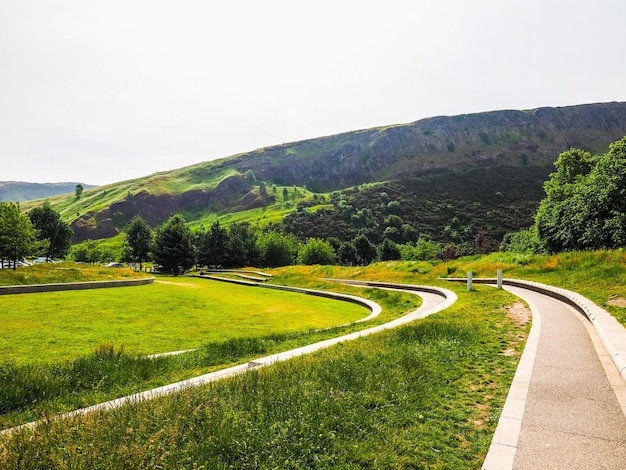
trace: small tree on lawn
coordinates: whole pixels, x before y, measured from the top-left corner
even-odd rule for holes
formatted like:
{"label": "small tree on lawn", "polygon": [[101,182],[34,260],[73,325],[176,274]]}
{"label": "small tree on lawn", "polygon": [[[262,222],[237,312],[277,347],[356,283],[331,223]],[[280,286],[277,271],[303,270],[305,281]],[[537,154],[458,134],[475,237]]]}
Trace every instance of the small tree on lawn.
{"label": "small tree on lawn", "polygon": [[131,221],[126,230],[125,242],[128,248],[125,252],[127,260],[134,262],[138,262],[141,270],[143,269],[142,263],[149,259],[150,252],[152,248],[153,236],[152,230],[145,220],[139,216],[135,216]]}
{"label": "small tree on lawn", "polygon": [[192,267],[195,263],[195,255],[194,236],[190,229],[185,225],[185,220],[183,216],[176,214],[169,218],[156,232],[153,254],[154,262],[162,267],[164,271],[173,273],[176,277],[180,270],[186,271]]}

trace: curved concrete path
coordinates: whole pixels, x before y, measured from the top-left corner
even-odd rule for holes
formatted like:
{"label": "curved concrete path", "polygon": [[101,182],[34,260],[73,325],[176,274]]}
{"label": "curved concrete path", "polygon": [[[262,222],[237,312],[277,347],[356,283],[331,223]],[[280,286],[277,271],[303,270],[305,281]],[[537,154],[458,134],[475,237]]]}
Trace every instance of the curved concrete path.
{"label": "curved concrete path", "polygon": [[606,350],[597,332],[588,319],[570,305],[539,292],[524,287],[505,285],[504,288],[526,301],[531,308],[533,317],[531,331],[483,468],[488,470],[567,469],[626,469],[626,385],[612,357]]}
{"label": "curved concrete path", "polygon": [[[214,372],[147,391],[123,397],[96,405],[76,410],[56,416],[51,419],[64,419],[99,411],[117,408],[133,402],[145,401],[177,392],[190,387],[207,384],[228,377],[243,373],[250,369],[264,366],[316,351],[346,341],[355,339],[408,323],[445,309],[454,303],[457,298],[455,293],[447,289],[387,283],[357,283],[361,285],[370,285],[374,287],[396,290],[404,290],[421,296],[423,300],[422,305],[416,310],[404,316],[382,325],[284,352],[253,360],[247,363]],[[42,421],[37,421],[1,431],[0,436],[9,436],[14,433],[27,429],[35,428]]]}

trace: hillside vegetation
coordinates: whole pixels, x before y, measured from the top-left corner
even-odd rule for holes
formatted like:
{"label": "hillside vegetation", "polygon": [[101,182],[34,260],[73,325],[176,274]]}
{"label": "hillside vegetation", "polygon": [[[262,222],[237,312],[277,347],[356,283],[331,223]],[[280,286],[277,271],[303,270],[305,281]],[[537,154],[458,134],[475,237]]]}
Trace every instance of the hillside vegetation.
{"label": "hillside vegetation", "polygon": [[[417,231],[445,241],[463,243],[483,231],[491,244],[498,244],[505,232],[528,227],[543,195],[542,185],[553,168],[552,164],[560,153],[574,147],[593,153],[604,153],[610,144],[626,135],[626,103],[606,103],[556,108],[542,108],[526,111],[502,111],[425,119],[411,123],[356,131],[265,148],[221,159],[88,190],[79,199],[73,195],[50,198],[50,202],[73,227],[75,241],[115,237],[138,214],[154,227],[175,213],[182,213],[190,224],[199,226],[214,221],[250,221],[259,226],[272,225],[276,228],[301,235],[308,234],[311,215],[299,216],[298,209],[306,209],[323,218],[317,227],[337,227],[337,238],[348,237],[359,231],[359,223],[373,216],[380,230],[371,234],[373,238],[380,238],[387,227],[382,219],[380,193],[400,203],[399,216]],[[341,211],[341,198],[355,209],[348,221]],[[21,205],[27,210],[42,202],[35,201]],[[363,197],[353,195],[359,188]],[[294,213],[283,225],[283,218]]]}

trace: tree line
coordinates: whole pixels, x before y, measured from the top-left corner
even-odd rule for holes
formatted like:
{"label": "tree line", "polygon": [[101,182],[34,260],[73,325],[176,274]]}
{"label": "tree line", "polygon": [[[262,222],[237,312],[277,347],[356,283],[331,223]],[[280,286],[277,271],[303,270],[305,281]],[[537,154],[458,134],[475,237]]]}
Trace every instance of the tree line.
{"label": "tree line", "polygon": [[380,244],[374,244],[362,233],[350,241],[342,242],[332,237],[325,239],[313,237],[301,241],[295,235],[276,231],[262,231],[247,223],[235,223],[225,226],[216,221],[207,228],[202,227],[194,232],[186,225],[183,215],[175,214],[154,230],[139,216],[135,217],[126,229],[124,250],[121,261],[142,264],[150,260],[163,272],[179,274],[195,266],[214,268],[232,268],[245,266],[276,267],[296,264],[345,265],[351,266],[366,265],[378,260],[419,259],[432,259],[457,256],[455,250],[425,238],[413,243],[399,245],[386,238]]}

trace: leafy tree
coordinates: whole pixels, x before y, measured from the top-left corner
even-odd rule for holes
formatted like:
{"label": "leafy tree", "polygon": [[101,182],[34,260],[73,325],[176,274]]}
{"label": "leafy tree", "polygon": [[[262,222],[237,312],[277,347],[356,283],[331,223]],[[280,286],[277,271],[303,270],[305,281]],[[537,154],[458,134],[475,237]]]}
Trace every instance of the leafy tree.
{"label": "leafy tree", "polygon": [[87,241],[75,246],[72,251],[72,256],[76,262],[95,264],[105,260],[105,256],[104,255],[104,251],[95,240],[87,240]]}
{"label": "leafy tree", "polygon": [[126,230],[125,241],[127,248],[128,246],[127,255],[128,260],[132,262],[138,262],[142,271],[143,268],[143,262],[149,260],[150,254],[152,248],[153,236],[152,229],[143,218],[139,216],[135,216],[131,221]]}
{"label": "leafy tree", "polygon": [[373,245],[365,235],[359,235],[353,239],[353,243],[356,250],[357,258],[357,265],[368,265],[376,259],[377,255],[377,250],[375,245]]}
{"label": "leafy tree", "polygon": [[153,258],[155,263],[161,266],[164,271],[178,275],[180,270],[185,271],[191,268],[195,263],[196,255],[194,241],[194,236],[190,229],[186,226],[184,216],[176,214],[171,217],[161,226],[157,228],[153,252]]}
{"label": "leafy tree", "polygon": [[353,242],[343,242],[340,246],[337,252],[338,256],[338,260],[341,265],[348,266],[358,265],[358,256],[356,248]]}
{"label": "leafy tree", "polygon": [[257,265],[260,261],[260,251],[257,242],[257,235],[255,229],[247,223],[232,223],[229,228],[229,238],[227,248],[227,253],[226,266],[231,267],[242,267],[247,265],[252,266]]}
{"label": "leafy tree", "polygon": [[265,267],[275,267],[292,265],[298,251],[298,241],[292,236],[271,231],[261,235],[258,239],[258,245],[260,252],[261,265]]}
{"label": "leafy tree", "polygon": [[626,137],[610,145],[608,153],[594,158],[587,152],[573,149],[560,155],[556,163],[557,170],[544,185],[546,196],[541,202],[535,218],[536,229],[540,240],[549,252],[572,250],[610,248],[622,247],[626,245],[626,160]]}
{"label": "leafy tree", "polygon": [[587,152],[575,148],[561,154],[555,163],[557,171],[551,174],[549,180],[543,185],[547,196],[540,203],[535,219],[538,235],[549,251],[554,252],[581,248],[582,233],[584,229],[584,223],[580,217],[585,201],[581,198],[584,182],[594,166],[596,160]]}
{"label": "leafy tree", "polygon": [[536,225],[534,225],[529,228],[515,232],[505,234],[503,241],[506,251],[518,253],[541,253],[544,249],[538,235]]}
{"label": "leafy tree", "polygon": [[208,231],[202,231],[197,234],[198,242],[198,264],[210,267],[221,267],[226,266],[228,257],[229,235],[228,231],[220,225],[219,221],[216,221],[211,224]]}
{"label": "leafy tree", "polygon": [[395,260],[399,260],[401,257],[400,251],[396,243],[389,239],[390,238],[385,238],[378,248],[378,258],[382,261]]}
{"label": "leafy tree", "polygon": [[0,202],[0,259],[12,262],[13,268],[16,269],[16,262],[33,253],[37,250],[40,245],[37,241],[37,233],[28,216],[22,213],[17,203],[8,203]]}
{"label": "leafy tree", "polygon": [[337,258],[335,250],[329,242],[318,238],[309,238],[300,248],[298,255],[298,263],[305,265],[331,265],[336,263]]}
{"label": "leafy tree", "polygon": [[77,184],[75,188],[75,195],[76,199],[80,199],[81,195],[82,196],[84,189],[83,185],[81,184]]}
{"label": "leafy tree", "polygon": [[59,258],[65,258],[69,252],[71,245],[71,240],[73,232],[69,224],[61,220],[60,214],[51,207],[48,201],[45,201],[43,206],[32,209],[28,215],[34,228],[38,231],[37,239],[40,241],[48,240],[43,244],[44,250],[44,254],[47,260]]}
{"label": "leafy tree", "polygon": [[442,253],[442,248],[441,244],[433,241],[427,236],[421,236],[416,243],[408,243],[399,247],[402,260],[434,260],[440,258]]}

